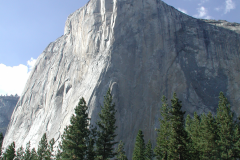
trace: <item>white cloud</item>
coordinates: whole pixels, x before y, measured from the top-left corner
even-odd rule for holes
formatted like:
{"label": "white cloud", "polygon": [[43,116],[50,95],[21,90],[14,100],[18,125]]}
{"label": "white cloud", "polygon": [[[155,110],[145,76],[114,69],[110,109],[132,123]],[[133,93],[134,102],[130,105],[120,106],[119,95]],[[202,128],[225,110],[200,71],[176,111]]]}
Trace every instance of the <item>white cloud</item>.
{"label": "white cloud", "polygon": [[179,8],[178,9],[178,10],[186,14],[187,14],[187,11],[185,9]]}
{"label": "white cloud", "polygon": [[22,92],[24,88],[26,82],[29,76],[31,70],[36,61],[36,60],[32,58],[27,62],[28,66],[21,64],[17,66],[7,66],[3,64],[0,64],[0,76],[1,74],[0,81],[0,96],[1,94],[3,95],[8,94],[8,95],[12,94],[14,95],[16,94],[21,95]]}
{"label": "white cloud", "polygon": [[231,0],[226,0],[225,5],[225,14],[229,12],[233,9],[235,9],[235,3]]}
{"label": "white cloud", "polygon": [[212,18],[212,17],[208,15],[208,12],[206,8],[202,6],[203,7],[197,8],[198,14],[196,15],[194,15],[194,17],[199,18],[208,19]]}
{"label": "white cloud", "polygon": [[36,61],[36,59],[31,58],[31,59],[27,61],[28,67],[29,65],[30,70],[32,70]]}

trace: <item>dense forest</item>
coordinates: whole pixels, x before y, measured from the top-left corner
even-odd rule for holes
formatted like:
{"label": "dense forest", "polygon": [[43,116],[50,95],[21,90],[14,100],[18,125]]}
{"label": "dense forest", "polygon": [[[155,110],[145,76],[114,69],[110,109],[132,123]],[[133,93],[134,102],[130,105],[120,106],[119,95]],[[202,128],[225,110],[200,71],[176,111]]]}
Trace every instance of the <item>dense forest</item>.
{"label": "dense forest", "polygon": [[[150,140],[146,145],[144,139],[144,134],[140,129],[136,137],[132,160],[151,160],[155,159],[160,160],[205,160],[213,159],[230,160],[240,158],[240,123],[239,118],[236,118],[231,110],[230,104],[222,92],[219,93],[219,101],[216,116],[211,113],[198,115],[196,112],[192,118],[189,114],[185,118],[185,113],[182,109],[181,101],[177,97],[175,92],[169,106],[165,96],[162,97],[162,101],[160,124],[159,129],[157,129],[157,140],[151,140],[157,143],[153,148]],[[109,89],[104,99],[104,103],[99,114],[99,119],[94,126],[90,124],[90,118],[88,118],[88,107],[84,98],[81,98],[75,109],[75,114],[73,114],[70,120],[70,125],[66,126],[57,149],[54,149],[55,139],[47,140],[47,136],[45,133],[39,143],[37,150],[34,148],[31,149],[30,142],[26,144],[25,148],[21,147],[16,150],[14,141],[3,153],[1,147],[1,159],[6,160],[49,160],[53,159],[60,160],[64,159],[71,160],[105,160],[110,159],[123,160],[127,160],[124,149],[124,141],[117,142],[115,139],[117,135],[115,131],[117,127],[115,115],[116,111],[112,96]],[[0,134],[0,142],[2,145],[3,135]]]}

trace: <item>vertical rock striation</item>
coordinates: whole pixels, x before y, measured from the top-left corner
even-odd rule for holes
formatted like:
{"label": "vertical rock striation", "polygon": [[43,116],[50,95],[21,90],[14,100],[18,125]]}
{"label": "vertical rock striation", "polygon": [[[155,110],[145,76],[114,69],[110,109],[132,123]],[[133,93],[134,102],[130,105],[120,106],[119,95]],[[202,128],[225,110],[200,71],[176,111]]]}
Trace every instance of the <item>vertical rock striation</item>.
{"label": "vertical rock striation", "polygon": [[129,158],[132,152],[135,138],[139,129],[143,130],[146,140],[156,138],[155,128],[159,127],[158,119],[160,116],[159,109],[161,105],[161,96],[166,95],[169,100],[175,91],[183,102],[183,109],[190,113],[196,112],[201,113],[210,111],[215,112],[217,107],[219,91],[223,91],[230,100],[234,110],[239,114],[240,84],[240,58],[239,60],[240,46],[239,24],[230,26],[224,22],[206,21],[193,18],[178,11],[160,0],[91,0],[84,6],[69,16],[65,25],[64,35],[49,45],[39,57],[12,116],[4,142],[4,147],[15,141],[17,147],[31,141],[34,148],[45,131],[49,139],[54,138],[58,140],[65,126],[69,124],[69,120],[80,97],[84,97],[87,101],[90,108],[89,113],[93,123],[98,119],[98,113],[107,89],[111,87],[117,109],[118,139],[124,140]]}

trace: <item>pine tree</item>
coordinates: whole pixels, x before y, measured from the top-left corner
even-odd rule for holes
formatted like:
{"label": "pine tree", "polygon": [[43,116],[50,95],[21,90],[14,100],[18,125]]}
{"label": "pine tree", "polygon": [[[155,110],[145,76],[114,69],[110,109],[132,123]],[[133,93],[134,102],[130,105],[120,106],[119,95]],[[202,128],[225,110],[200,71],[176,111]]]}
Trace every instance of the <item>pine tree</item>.
{"label": "pine tree", "polygon": [[154,154],[152,148],[152,144],[150,140],[149,140],[146,146],[145,153],[145,160],[153,160],[154,156]]}
{"label": "pine tree", "polygon": [[187,116],[186,121],[185,127],[187,132],[188,132],[188,137],[189,141],[187,146],[188,148],[190,159],[199,159],[200,155],[199,146],[200,141],[201,143],[200,134],[201,136],[200,129],[200,117],[196,114],[198,113],[194,112],[194,117],[191,119],[189,115]]}
{"label": "pine tree", "polygon": [[233,138],[233,145],[234,143],[233,150],[233,155],[232,157],[236,158],[234,159],[240,158],[240,126],[239,122],[236,121],[235,124],[235,126]]}
{"label": "pine tree", "polygon": [[31,160],[30,157],[31,159],[31,155],[30,144],[30,140],[26,145],[26,146],[24,154],[24,160]]}
{"label": "pine tree", "polygon": [[50,160],[50,152],[49,145],[48,145],[46,133],[44,133],[39,143],[37,152],[38,160]]}
{"label": "pine tree", "polygon": [[92,126],[91,125],[90,134],[87,140],[87,160],[95,160],[96,155],[95,148],[96,139],[97,133],[97,128]]}
{"label": "pine tree", "polygon": [[56,160],[61,160],[62,158],[62,142],[59,142],[59,145],[58,145],[55,157],[56,157]]}
{"label": "pine tree", "polygon": [[55,141],[53,137],[49,142],[50,158],[50,159],[54,159],[54,147]]}
{"label": "pine tree", "polygon": [[169,155],[170,159],[177,159],[184,160],[189,158],[188,149],[187,150],[188,137],[187,133],[184,127],[185,122],[184,121],[184,116],[185,112],[183,111],[181,111],[182,106],[180,101],[178,99],[176,93],[174,93],[173,98],[171,101],[171,110],[169,111],[171,115],[171,133],[169,141]]}
{"label": "pine tree", "polygon": [[86,101],[82,97],[79,102],[77,107],[75,109],[75,115],[72,115],[70,122],[70,125],[66,127],[62,137],[62,155],[61,155],[63,159],[76,160],[80,159],[82,160],[86,159],[87,149],[87,140],[89,136],[90,133],[89,128],[89,121],[88,114],[87,112],[88,108],[86,105]]}
{"label": "pine tree", "polygon": [[120,140],[116,153],[117,153],[116,158],[116,160],[128,160],[124,150],[124,143],[121,141]]}
{"label": "pine tree", "polygon": [[116,121],[115,115],[116,111],[115,109],[115,105],[112,101],[113,99],[109,89],[107,92],[106,96],[104,96],[104,104],[103,108],[101,105],[101,111],[99,114],[100,119],[97,123],[98,127],[97,137],[98,136],[96,143],[98,159],[102,159],[105,160],[109,158],[113,158],[116,154],[114,151],[114,146],[117,142],[114,140],[116,136],[115,129],[116,131],[117,126],[115,125]]}
{"label": "pine tree", "polygon": [[169,154],[168,152],[169,148],[168,146],[169,142],[170,132],[171,134],[170,125],[170,116],[169,109],[170,111],[168,104],[167,105],[167,100],[165,96],[162,97],[162,102],[161,113],[162,119],[159,119],[160,123],[160,129],[157,130],[158,134],[157,139],[157,144],[155,148],[155,153],[157,157],[158,160],[164,159],[165,160],[166,160]]}
{"label": "pine tree", "polygon": [[205,160],[212,159],[216,159],[219,157],[218,152],[218,147],[217,142],[218,138],[217,131],[217,125],[215,119],[212,115],[210,111],[207,116],[204,114],[201,115],[200,131],[201,131],[200,137],[201,141],[199,143],[200,159]]}
{"label": "pine tree", "polygon": [[219,149],[219,151],[221,154],[221,158],[224,159],[229,160],[227,159],[232,159],[234,155],[233,153],[233,149],[234,143],[233,144],[234,133],[234,129],[233,114],[231,110],[231,107],[227,99],[224,95],[223,92],[220,92],[219,97],[219,102],[217,112],[216,121],[218,125],[219,133],[218,131],[219,138],[218,143],[220,151]]}
{"label": "pine tree", "polygon": [[145,160],[145,145],[144,138],[143,134],[141,130],[139,130],[138,135],[137,135],[134,149],[133,153],[132,160]]}
{"label": "pine tree", "polygon": [[24,156],[24,150],[22,146],[19,148],[18,147],[17,153],[15,159],[16,160],[22,160]]}
{"label": "pine tree", "polygon": [[15,150],[15,142],[12,142],[10,146],[7,147],[9,148],[7,148],[5,153],[3,155],[3,160],[12,160],[16,157]]}
{"label": "pine tree", "polygon": [[190,157],[192,158],[194,156],[193,152],[194,154],[194,145],[192,139],[192,125],[193,121],[190,116],[191,115],[187,115],[185,122],[185,130],[186,130],[188,134],[189,142],[187,145],[187,148],[189,152]]}
{"label": "pine tree", "polygon": [[36,152],[35,148],[34,147],[31,151],[31,155],[30,160],[39,160],[38,157],[37,153]]}

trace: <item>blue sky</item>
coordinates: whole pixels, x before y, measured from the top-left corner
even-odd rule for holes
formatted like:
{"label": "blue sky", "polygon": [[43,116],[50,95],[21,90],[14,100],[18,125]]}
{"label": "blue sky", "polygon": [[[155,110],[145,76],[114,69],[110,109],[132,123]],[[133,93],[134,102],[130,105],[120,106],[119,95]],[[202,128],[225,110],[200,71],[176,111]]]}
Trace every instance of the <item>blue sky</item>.
{"label": "blue sky", "polygon": [[[22,91],[27,79],[32,66],[37,58],[47,46],[50,42],[54,41],[63,34],[65,22],[68,15],[84,5],[89,1],[87,0],[13,0],[0,0],[0,94],[21,94]],[[240,0],[162,0],[172,6],[193,17],[218,20],[220,19],[240,23]]]}

